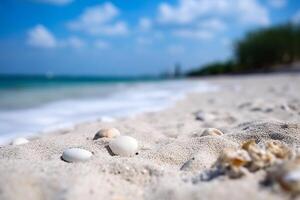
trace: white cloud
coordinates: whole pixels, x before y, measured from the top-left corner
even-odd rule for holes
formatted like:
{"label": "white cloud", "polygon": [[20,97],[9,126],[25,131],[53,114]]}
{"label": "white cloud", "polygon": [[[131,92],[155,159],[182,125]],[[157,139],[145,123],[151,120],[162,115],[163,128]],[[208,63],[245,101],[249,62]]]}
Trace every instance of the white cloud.
{"label": "white cloud", "polygon": [[292,18],[292,22],[296,24],[300,24],[300,10],[298,10],[294,16]]}
{"label": "white cloud", "polygon": [[73,2],[73,0],[34,0],[37,2],[49,4],[61,6],[69,4]]}
{"label": "white cloud", "polygon": [[255,24],[264,25],[269,23],[269,17],[268,10],[264,6],[260,4],[258,0],[208,0],[179,0],[178,5],[173,6],[167,3],[161,3],[159,6],[158,20],[160,23],[171,24],[189,24],[193,23],[200,18],[214,16],[223,16],[230,17],[239,21],[243,23],[247,23]]}
{"label": "white cloud", "polygon": [[104,41],[99,39],[100,40],[96,40],[94,44],[96,48],[101,49],[106,49],[110,47],[110,44]]}
{"label": "white cloud", "polygon": [[84,27],[89,28],[89,26],[92,26],[100,24],[101,25],[107,22],[109,22],[114,18],[119,15],[119,11],[113,4],[109,3],[105,3],[102,5],[97,5],[92,7],[88,7],[88,8],[84,10],[84,12],[80,15],[78,19],[72,22],[70,22],[69,26],[75,29],[86,28]]}
{"label": "white cloud", "polygon": [[267,25],[271,22],[270,21],[268,13],[268,10],[257,2],[258,1],[252,0],[244,0],[242,1],[238,1],[237,4],[237,13],[239,18],[242,23],[249,24]]}
{"label": "white cloud", "polygon": [[286,6],[287,2],[287,0],[268,0],[269,5],[275,8],[284,8],[282,7]]}
{"label": "white cloud", "polygon": [[143,31],[149,31],[152,27],[152,21],[148,18],[141,18],[139,21],[139,29]]}
{"label": "white cloud", "polygon": [[227,26],[226,25],[222,20],[216,18],[212,18],[210,19],[201,21],[198,25],[200,28],[207,29],[214,31],[221,31],[226,30]]}
{"label": "white cloud", "polygon": [[35,47],[46,48],[53,48],[57,46],[57,41],[53,34],[44,26],[40,24],[38,25],[37,25],[28,31],[28,35],[27,42],[28,44]]}
{"label": "white cloud", "polygon": [[28,45],[39,48],[56,48],[67,47],[77,49],[84,47],[86,45],[85,41],[79,38],[80,37],[73,36],[63,39],[59,39],[55,37],[53,33],[52,33],[43,25],[39,24],[32,28],[28,31],[27,42]]}
{"label": "white cloud", "polygon": [[192,39],[209,40],[213,38],[214,36],[214,34],[212,32],[199,29],[200,30],[186,29],[178,29],[180,30],[175,30],[173,33],[175,36],[183,38]]}
{"label": "white cloud", "polygon": [[117,7],[115,7],[112,3],[108,2],[106,2],[106,3],[87,8],[84,11],[77,19],[72,21],[68,23],[68,27],[72,30],[85,32],[92,35],[124,35],[128,33],[129,31],[126,23],[122,21],[120,21],[114,22],[114,19],[118,16],[120,12]]}
{"label": "white cloud", "polygon": [[179,4],[176,6],[172,6],[167,3],[161,3],[159,7],[159,21],[163,23],[167,23],[184,24],[190,23],[197,19],[199,17],[213,11],[216,12],[222,12],[226,10],[228,6],[226,1],[220,0],[179,0]]}

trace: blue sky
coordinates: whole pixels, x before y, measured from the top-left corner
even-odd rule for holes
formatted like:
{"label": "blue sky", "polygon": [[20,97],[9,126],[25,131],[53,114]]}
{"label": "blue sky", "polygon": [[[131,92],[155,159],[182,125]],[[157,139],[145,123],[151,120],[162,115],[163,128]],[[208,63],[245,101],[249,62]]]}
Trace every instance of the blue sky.
{"label": "blue sky", "polygon": [[176,63],[180,63],[183,69],[187,70],[215,60],[224,60],[232,55],[233,41],[243,37],[246,31],[290,21],[298,24],[300,20],[300,1],[296,0],[167,0],[119,0],[111,1],[89,0],[0,0],[0,74],[41,74],[50,73],[68,75],[142,75],[149,74],[154,75],[171,70]]}

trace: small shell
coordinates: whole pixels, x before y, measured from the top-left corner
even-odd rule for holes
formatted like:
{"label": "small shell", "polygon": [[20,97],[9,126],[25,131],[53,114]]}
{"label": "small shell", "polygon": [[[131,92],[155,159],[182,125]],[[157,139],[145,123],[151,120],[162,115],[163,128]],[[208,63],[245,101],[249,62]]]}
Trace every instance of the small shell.
{"label": "small shell", "polygon": [[84,149],[78,148],[72,148],[65,150],[62,155],[62,159],[65,161],[70,162],[80,162],[87,161],[92,155],[92,153]]}
{"label": "small shell", "polygon": [[203,121],[210,121],[215,119],[215,116],[214,115],[210,113],[206,113],[202,111],[200,111],[196,113],[195,116],[196,120]]}
{"label": "small shell", "polygon": [[296,158],[295,160],[287,161],[272,168],[269,172],[267,177],[270,181],[274,181],[278,183],[280,183],[279,184],[283,190],[290,192],[294,194],[299,194],[300,192],[300,159]]}
{"label": "small shell", "polygon": [[249,151],[250,148],[256,148],[256,143],[254,139],[250,140],[249,140],[243,143],[241,147],[243,147],[241,148],[247,151]]}
{"label": "small shell", "polygon": [[109,128],[107,129],[102,129],[98,131],[95,135],[93,139],[95,140],[101,138],[105,137],[108,138],[113,138],[119,136],[120,136],[120,131],[118,129],[114,128]]}
{"label": "small shell", "polygon": [[138,149],[138,143],[136,139],[132,137],[128,136],[120,136],[114,139],[109,143],[109,147],[114,154],[122,156],[130,156],[136,153]]}
{"label": "small shell", "polygon": [[267,151],[268,151],[273,154],[276,158],[281,159],[287,159],[292,157],[292,153],[290,149],[283,143],[277,140],[271,140],[266,142],[266,147]]}
{"label": "small shell", "polygon": [[223,135],[223,132],[215,128],[208,128],[203,131],[201,136],[210,136],[208,135],[213,136],[218,136]]}
{"label": "small shell", "polygon": [[276,162],[276,158],[271,152],[267,151],[264,149],[259,147],[255,142],[255,140],[249,140],[242,144],[242,148],[247,151],[250,156],[252,161],[248,167],[249,170],[252,171],[256,171],[260,169],[268,167],[272,165]]}
{"label": "small shell", "polygon": [[252,160],[247,152],[247,151],[240,149],[239,150],[227,149],[228,150],[224,150],[219,159],[219,161],[222,165],[238,167],[244,166],[246,164]]}
{"label": "small shell", "polygon": [[217,165],[220,166],[223,171],[231,178],[238,178],[246,174],[247,173],[247,169],[244,166],[251,162],[251,159],[247,151],[240,149],[239,150],[227,149],[228,150],[224,150],[218,160]]}
{"label": "small shell", "polygon": [[29,142],[30,141],[25,138],[19,137],[20,138],[15,138],[12,142],[11,144],[14,145],[20,145],[25,144]]}

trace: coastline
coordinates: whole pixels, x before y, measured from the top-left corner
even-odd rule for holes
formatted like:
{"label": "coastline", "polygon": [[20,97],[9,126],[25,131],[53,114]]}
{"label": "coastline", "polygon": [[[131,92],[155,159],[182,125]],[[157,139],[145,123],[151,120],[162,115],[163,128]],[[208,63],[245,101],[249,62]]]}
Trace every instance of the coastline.
{"label": "coastline", "polygon": [[[265,170],[250,174],[240,179],[234,180],[222,177],[205,182],[192,182],[204,171],[210,168],[217,159],[223,149],[228,148],[235,148],[250,137],[262,141],[278,138],[293,148],[297,148],[300,144],[300,74],[277,74],[275,75],[255,75],[239,77],[230,76],[200,79],[216,85],[222,85],[222,90],[202,93],[189,93],[186,98],[177,101],[175,105],[158,112],[148,112],[131,117],[121,118],[112,122],[97,121],[77,124],[74,128],[50,132],[40,137],[31,138],[29,143],[17,146],[4,146],[0,148],[0,172],[3,176],[0,181],[0,199],[17,199],[21,198],[38,199],[167,199],[222,199],[226,196],[236,199],[284,199],[289,197],[283,192],[261,187],[259,183],[266,175]],[[137,155],[130,157],[111,156],[106,149],[108,139],[92,140],[95,134],[100,128],[114,127],[120,130],[122,135],[130,135],[137,139],[141,147]],[[92,159],[84,163],[66,163],[60,159],[63,150],[71,147],[80,147],[93,152]],[[217,137],[211,136],[201,137],[202,130],[213,127],[219,129],[225,134]],[[194,161],[185,170],[181,170],[182,166],[194,157]],[[282,129],[281,124],[294,124],[293,128]],[[197,120],[196,115],[200,112],[203,116],[204,120]]]}
{"label": "coastline", "polygon": [[149,80],[134,82],[131,79],[126,82],[114,82],[112,79],[110,83],[99,80],[99,82],[87,80],[84,81],[79,79],[77,83],[75,78],[71,85],[69,79],[57,81],[58,80],[39,80],[27,78],[23,83],[27,87],[19,88],[18,81],[12,80],[7,88],[3,87],[0,91],[0,131],[0,145],[9,143],[13,138],[20,137],[24,137],[37,136],[51,131],[69,127],[70,128],[79,123],[94,121],[112,121],[116,118],[121,118],[129,116],[133,116],[148,111],[158,111],[170,106],[190,92],[203,92],[211,90],[217,90],[215,86],[209,85],[202,81],[192,80],[169,80],[149,81]]}

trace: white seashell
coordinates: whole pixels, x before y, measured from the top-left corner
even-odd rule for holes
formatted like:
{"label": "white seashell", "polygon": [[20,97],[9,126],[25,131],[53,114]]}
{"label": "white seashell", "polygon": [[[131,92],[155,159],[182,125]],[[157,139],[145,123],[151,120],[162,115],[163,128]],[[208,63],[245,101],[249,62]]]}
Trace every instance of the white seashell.
{"label": "white seashell", "polygon": [[99,138],[105,137],[108,138],[113,138],[119,136],[120,136],[120,131],[118,129],[114,128],[110,128],[106,129],[102,129],[95,134],[94,139],[95,140]]}
{"label": "white seashell", "polygon": [[211,121],[215,119],[216,118],[213,114],[209,113],[206,113],[202,111],[200,111],[195,114],[196,120],[203,121]]}
{"label": "white seashell", "polygon": [[138,143],[136,139],[132,137],[128,136],[120,136],[116,138],[109,143],[109,147],[114,154],[122,156],[128,156],[132,155],[136,153],[138,149]]}
{"label": "white seashell", "polygon": [[25,138],[19,137],[21,138],[15,138],[12,142],[11,144],[14,145],[20,145],[25,144],[29,142],[30,141]]}
{"label": "white seashell", "polygon": [[92,153],[84,149],[78,148],[72,148],[65,150],[62,155],[62,159],[65,161],[70,162],[80,162],[87,161],[92,155]]}
{"label": "white seashell", "polygon": [[215,128],[208,128],[203,131],[201,136],[209,136],[207,135],[214,136],[218,136],[223,135],[223,132]]}
{"label": "white seashell", "polygon": [[300,180],[300,169],[295,169],[297,170],[293,170],[289,172],[283,177],[283,181],[287,183],[299,182]]}

